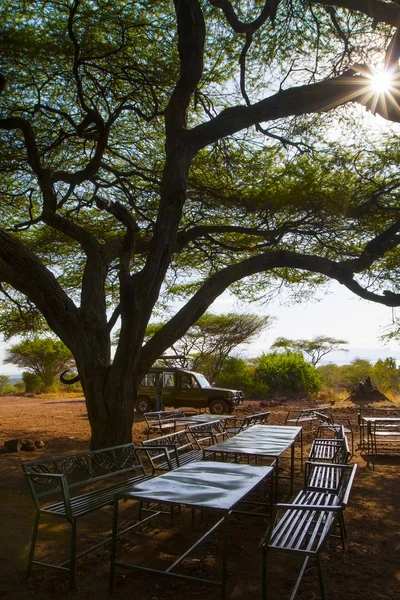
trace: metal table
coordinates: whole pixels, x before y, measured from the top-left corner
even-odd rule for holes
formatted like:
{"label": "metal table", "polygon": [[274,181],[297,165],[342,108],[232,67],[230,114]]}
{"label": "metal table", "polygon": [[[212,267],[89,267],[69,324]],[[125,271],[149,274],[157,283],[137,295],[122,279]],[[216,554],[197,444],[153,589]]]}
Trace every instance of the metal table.
{"label": "metal table", "polygon": [[[115,498],[111,552],[109,591],[113,590],[115,566],[161,574],[221,587],[221,598],[225,599],[226,591],[227,563],[227,534],[229,522],[229,514],[251,491],[272,473],[273,468],[269,466],[264,467],[233,463],[228,463],[213,461],[199,461],[188,464],[136,485],[129,490],[117,494]],[[143,502],[153,502],[171,505],[184,505],[193,509],[206,509],[220,515],[219,520],[165,570],[152,569],[134,564],[129,564],[116,560],[116,548],[118,528],[118,507],[120,499],[127,500],[135,500]],[[178,574],[172,572],[190,553],[220,525],[223,525],[223,548],[221,580],[217,581]],[[133,527],[139,526],[145,521],[160,513],[155,512],[152,516],[137,522]]]}
{"label": "metal table", "polygon": [[363,449],[367,449],[367,453],[378,454],[377,441],[377,437],[386,438],[386,442],[394,442],[400,444],[400,417],[388,417],[362,416],[360,424],[360,444]]}
{"label": "metal table", "polygon": [[276,479],[275,494],[277,496],[279,465],[279,459],[289,448],[291,451],[291,468],[290,472],[291,490],[291,494],[293,491],[294,473],[294,456],[296,439],[300,436],[301,446],[301,471],[303,468],[303,458],[302,427],[296,426],[283,426],[255,425],[226,440],[207,447],[206,451],[208,456],[211,453],[224,455],[231,454],[235,455],[235,460],[240,456],[268,457],[273,459],[275,463],[275,475]]}

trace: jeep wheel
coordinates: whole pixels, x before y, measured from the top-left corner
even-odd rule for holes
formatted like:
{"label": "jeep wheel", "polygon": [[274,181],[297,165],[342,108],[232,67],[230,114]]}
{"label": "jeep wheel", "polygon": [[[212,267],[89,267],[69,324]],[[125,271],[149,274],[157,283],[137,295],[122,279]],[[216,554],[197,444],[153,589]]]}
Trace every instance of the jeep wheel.
{"label": "jeep wheel", "polygon": [[229,412],[229,406],[227,402],[223,399],[215,398],[210,402],[209,407],[210,413],[213,414],[219,415],[226,414]]}
{"label": "jeep wheel", "polygon": [[149,398],[145,396],[139,396],[135,404],[135,408],[138,413],[142,414],[146,412],[150,412],[152,408]]}

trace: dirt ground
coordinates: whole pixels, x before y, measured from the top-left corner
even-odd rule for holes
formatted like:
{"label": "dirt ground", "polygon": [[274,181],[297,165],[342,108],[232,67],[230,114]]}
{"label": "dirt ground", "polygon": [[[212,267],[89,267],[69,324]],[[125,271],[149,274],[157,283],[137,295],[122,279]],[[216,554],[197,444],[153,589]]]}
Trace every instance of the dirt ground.
{"label": "dirt ground", "polygon": [[[181,581],[151,574],[117,570],[113,595],[108,594],[109,544],[79,559],[77,571],[77,588],[71,591],[65,573],[35,566],[31,577],[27,578],[25,572],[34,513],[33,503],[21,470],[21,462],[88,450],[90,430],[83,398],[53,398],[38,396],[33,398],[19,397],[0,397],[0,449],[6,440],[20,437],[44,440],[45,448],[34,452],[0,453],[1,476],[0,483],[0,597],[9,600],[48,600],[52,599],[81,600],[104,598],[123,600],[134,597],[143,600],[185,600],[189,595],[192,600],[212,600],[220,598],[219,590],[199,584]],[[361,600],[400,599],[400,456],[382,456],[371,461],[357,450],[353,459],[359,465],[346,517],[348,540],[344,553],[335,541],[329,544],[321,559],[328,600]],[[261,558],[260,543],[268,527],[268,518],[235,516],[230,532],[228,574],[228,598],[234,600],[261,599]],[[147,565],[169,564],[177,552],[183,552],[191,536],[199,534],[212,518],[196,519],[194,532],[190,526],[190,515],[184,509],[171,528],[168,518],[160,517],[156,524],[140,533],[122,538],[118,548],[125,560],[141,557]],[[217,532],[186,559],[180,572],[197,577],[219,578],[220,539]],[[284,600],[288,598],[298,570],[299,561],[285,555],[275,555],[269,567],[268,584],[270,592],[269,600]],[[78,544],[80,548],[104,538],[110,531],[112,509],[108,508],[80,520],[78,527]],[[67,528],[50,520],[43,523],[38,543],[38,559],[60,556],[67,545]],[[290,403],[273,403],[268,407],[257,402],[246,402],[240,410],[241,414],[271,409],[271,424],[283,424]],[[312,600],[319,598],[316,570],[311,567],[303,579],[297,599]],[[339,408],[331,407],[336,419],[350,418],[356,429],[357,407]],[[140,418],[134,425],[134,442],[139,443],[144,438],[145,425]],[[123,510],[123,520],[135,516],[134,505],[127,503]],[[289,491],[283,484],[280,488],[280,501],[287,501]],[[296,490],[303,485],[298,463],[296,470]],[[315,406],[309,400],[306,406]]]}

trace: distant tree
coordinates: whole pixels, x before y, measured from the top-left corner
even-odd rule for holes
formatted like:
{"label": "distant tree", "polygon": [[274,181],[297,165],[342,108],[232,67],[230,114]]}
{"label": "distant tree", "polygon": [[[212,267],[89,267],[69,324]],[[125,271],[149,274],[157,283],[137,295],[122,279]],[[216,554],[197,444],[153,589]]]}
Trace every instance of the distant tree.
{"label": "distant tree", "polygon": [[320,389],[322,381],[320,376],[316,370],[305,360],[301,353],[286,352],[288,353],[271,353],[262,355],[255,370],[255,380],[267,386],[270,394],[275,394],[296,395],[300,393],[313,393]]}
{"label": "distant tree", "polygon": [[39,392],[43,390],[43,381],[41,377],[35,373],[27,371],[24,371],[22,376],[24,387],[25,392],[29,394]]}
{"label": "distant tree", "polygon": [[372,376],[372,363],[365,359],[356,358],[349,364],[340,366],[328,364],[318,367],[317,371],[321,376],[326,387],[331,387],[339,391],[342,390],[351,391],[360,381],[364,381],[367,376]]}
{"label": "distant tree", "polygon": [[61,341],[50,338],[35,338],[26,340],[12,346],[6,350],[6,356],[4,362],[9,364],[13,364],[26,369],[31,373],[35,374],[41,378],[44,392],[54,387],[56,378],[61,372],[71,369],[74,365],[74,361],[71,353],[68,349]]}
{"label": "distant tree", "polygon": [[[223,315],[218,315],[206,312],[171,348],[172,353],[177,357],[171,361],[183,367],[187,367],[204,372],[210,380],[214,380],[218,375],[226,359],[237,346],[250,342],[270,324],[270,316],[261,317],[253,314],[244,314],[230,313]],[[147,340],[159,330],[165,323],[158,323],[148,327],[146,333]]]}
{"label": "distant tree", "polygon": [[4,390],[4,388],[8,385],[10,385],[10,379],[8,376],[0,375],[0,394],[2,394]]}
{"label": "distant tree", "polygon": [[397,366],[396,361],[393,357],[389,357],[384,360],[380,359],[373,365],[371,376],[373,382],[381,391],[397,393],[400,391],[400,372]]}
{"label": "distant tree", "polygon": [[311,340],[301,339],[293,340],[282,337],[278,338],[271,347],[273,349],[281,348],[287,350],[295,352],[300,352],[309,357],[313,366],[316,366],[324,356],[334,351],[342,351],[347,352],[348,350],[340,347],[341,345],[349,343],[346,341],[327,336],[317,336]]}

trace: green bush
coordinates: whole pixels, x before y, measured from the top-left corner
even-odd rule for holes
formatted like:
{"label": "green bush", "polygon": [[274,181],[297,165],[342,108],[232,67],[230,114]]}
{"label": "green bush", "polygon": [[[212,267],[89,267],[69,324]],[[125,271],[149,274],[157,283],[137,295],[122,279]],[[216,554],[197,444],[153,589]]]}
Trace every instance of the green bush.
{"label": "green bush", "polygon": [[4,389],[11,384],[10,379],[9,377],[4,375],[0,375],[0,394],[6,393],[8,392],[4,392]]}
{"label": "green bush", "polygon": [[9,383],[2,387],[1,394],[14,394],[18,391],[13,384]]}
{"label": "green bush", "polygon": [[313,393],[318,391],[321,387],[322,383],[322,379],[313,366],[305,361],[303,355],[299,353],[286,352],[288,353],[277,353],[263,354],[260,358],[257,366],[255,370],[255,381],[267,386],[272,394],[278,395],[282,394],[287,395],[297,395],[303,393]]}
{"label": "green bush", "polygon": [[25,387],[25,393],[35,393],[41,391],[44,386],[44,382],[39,375],[26,371],[22,373],[22,377]]}
{"label": "green bush", "polygon": [[16,391],[21,392],[23,392],[25,389],[25,385],[23,381],[17,381],[13,383],[13,387],[14,387]]}
{"label": "green bush", "polygon": [[322,384],[324,388],[331,389],[337,391],[342,391],[347,389],[343,379],[343,369],[345,368],[332,363],[328,364],[317,367],[317,371],[322,379]]}
{"label": "green bush", "polygon": [[400,371],[397,367],[396,362],[393,358],[387,358],[384,360],[378,360],[372,368],[371,377],[372,383],[378,387],[382,392],[387,392],[400,393]]}
{"label": "green bush", "polygon": [[218,375],[215,382],[217,386],[243,390],[244,394],[248,395],[253,385],[253,369],[242,359],[233,357],[229,357],[224,362],[223,368]]}
{"label": "green bush", "polygon": [[254,382],[249,391],[249,396],[254,399],[263,399],[267,398],[270,394],[270,390],[268,386],[268,385],[261,383]]}

